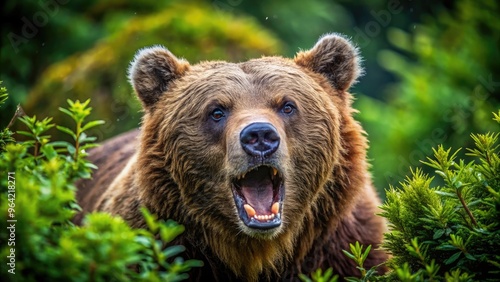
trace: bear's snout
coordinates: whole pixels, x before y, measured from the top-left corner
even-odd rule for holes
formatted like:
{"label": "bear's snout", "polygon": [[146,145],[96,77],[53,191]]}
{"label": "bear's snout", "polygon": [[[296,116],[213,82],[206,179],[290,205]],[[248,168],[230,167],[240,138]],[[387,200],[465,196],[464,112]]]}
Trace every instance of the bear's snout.
{"label": "bear's snout", "polygon": [[243,149],[247,154],[251,156],[264,157],[268,157],[275,153],[279,146],[280,142],[280,137],[276,129],[272,124],[264,122],[256,122],[247,126],[241,131],[240,136],[240,142]]}

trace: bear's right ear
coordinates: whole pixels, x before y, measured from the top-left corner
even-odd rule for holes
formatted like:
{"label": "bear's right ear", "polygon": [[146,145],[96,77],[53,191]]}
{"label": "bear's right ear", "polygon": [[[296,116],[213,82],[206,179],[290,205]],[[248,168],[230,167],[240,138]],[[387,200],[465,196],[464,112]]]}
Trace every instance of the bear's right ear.
{"label": "bear's right ear", "polygon": [[128,75],[131,83],[145,109],[151,109],[163,93],[168,90],[170,83],[184,75],[189,68],[189,63],[185,60],[176,58],[172,53],[162,46],[156,46],[139,50],[135,56],[129,68]]}
{"label": "bear's right ear", "polygon": [[333,87],[341,91],[347,91],[351,86],[363,72],[360,63],[361,60],[358,49],[352,44],[350,40],[343,36],[338,34],[327,34],[322,36],[313,48],[307,51],[299,52],[294,59],[297,64],[314,72],[319,73],[325,76]]}

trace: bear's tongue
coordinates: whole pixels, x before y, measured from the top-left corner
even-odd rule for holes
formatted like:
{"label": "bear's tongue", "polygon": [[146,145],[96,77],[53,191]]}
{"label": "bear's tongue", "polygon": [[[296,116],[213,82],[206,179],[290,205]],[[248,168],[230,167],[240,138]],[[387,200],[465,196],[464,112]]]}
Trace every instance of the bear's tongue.
{"label": "bear's tongue", "polygon": [[262,215],[270,214],[271,207],[273,203],[273,184],[269,174],[269,171],[265,169],[256,169],[246,174],[244,178],[240,180],[241,193],[245,198],[247,203],[253,207],[258,214],[264,214]]}

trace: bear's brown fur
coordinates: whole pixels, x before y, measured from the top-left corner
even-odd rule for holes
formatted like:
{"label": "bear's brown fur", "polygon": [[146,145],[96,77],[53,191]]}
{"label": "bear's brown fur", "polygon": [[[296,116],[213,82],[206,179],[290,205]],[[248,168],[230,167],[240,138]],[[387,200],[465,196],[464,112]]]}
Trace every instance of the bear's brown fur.
{"label": "bear's brown fur", "polygon": [[[159,46],[139,51],[130,68],[130,80],[144,108],[142,129],[116,138],[92,152],[91,158],[100,168],[91,181],[81,183],[78,194],[84,212],[99,210],[119,215],[135,227],[145,227],[139,210],[142,205],[161,218],[171,218],[184,225],[187,230],[174,243],[186,245],[186,257],[204,260],[205,267],[192,270],[191,279],[229,281],[286,280],[319,268],[331,268],[343,277],[359,275],[359,269],[340,251],[356,241],[377,249],[385,229],[384,221],[376,215],[379,200],[372,186],[366,159],[367,141],[361,126],[352,118],[351,96],[347,91],[361,73],[357,49],[345,38],[334,33],[322,37],[311,50],[299,52],[294,60],[278,57],[265,57],[240,63],[204,62],[193,66]],[[387,258],[382,250],[373,250],[366,261],[366,269],[379,264]]]}

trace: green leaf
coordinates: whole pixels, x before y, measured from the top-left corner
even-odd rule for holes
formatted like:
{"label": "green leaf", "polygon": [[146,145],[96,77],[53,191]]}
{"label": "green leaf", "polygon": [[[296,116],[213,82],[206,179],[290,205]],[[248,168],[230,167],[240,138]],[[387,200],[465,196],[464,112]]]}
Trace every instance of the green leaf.
{"label": "green leaf", "polygon": [[82,132],[79,138],[78,142],[81,144],[89,142],[93,142],[98,138],[96,137],[89,137],[84,133]]}
{"label": "green leaf", "polygon": [[156,217],[149,212],[146,208],[141,208],[141,211],[143,215],[147,225],[153,234],[155,234],[157,233],[159,228],[159,224],[156,221]]}
{"label": "green leaf", "polygon": [[445,232],[445,229],[439,229],[435,231],[433,237],[434,241],[435,240],[442,237]]}
{"label": "green leaf", "polygon": [[191,259],[193,260],[188,260],[184,262],[184,265],[190,268],[195,267],[202,267],[204,265],[203,261],[199,260],[197,260]]}
{"label": "green leaf", "polygon": [[458,249],[454,246],[449,244],[446,244],[438,246],[437,245],[436,249],[441,250],[456,250]]}
{"label": "green leaf", "polygon": [[184,226],[178,224],[170,220],[165,223],[169,225],[161,225],[160,228],[160,236],[163,241],[168,243],[169,242],[179,235],[184,232]]}
{"label": "green leaf", "polygon": [[46,146],[42,146],[41,149],[42,154],[48,159],[46,160],[50,160],[58,156],[57,152],[55,150],[52,146],[48,145],[44,145]]}
{"label": "green leaf", "polygon": [[85,144],[80,147],[82,150],[86,150],[92,148],[98,147],[100,145],[98,144],[92,143],[89,143]]}
{"label": "green leaf", "polygon": [[[64,113],[68,115],[73,118],[74,116],[74,114],[70,111],[64,108],[60,107],[59,106],[59,110]],[[69,103],[71,102],[72,103],[69,99],[68,102]]]}
{"label": "green leaf", "polygon": [[76,149],[73,145],[68,143],[67,147],[66,147],[68,151],[69,154],[74,155],[76,151]]}
{"label": "green leaf", "polygon": [[472,255],[469,253],[465,253],[465,257],[469,259],[470,260],[476,261],[476,258]]}
{"label": "green leaf", "polygon": [[77,142],[80,144],[84,143],[84,141],[87,137],[86,133],[82,132],[78,138]]}
{"label": "green leaf", "polygon": [[15,133],[22,135],[27,136],[31,138],[35,138],[35,134],[34,136],[32,133],[24,131],[18,131]]}
{"label": "green leaf", "polygon": [[437,170],[434,172],[439,175],[444,179],[448,178],[447,177],[446,175],[443,171]]}
{"label": "green leaf", "polygon": [[345,250],[342,250],[343,253],[349,258],[353,260],[357,259],[356,258],[354,255]]}
{"label": "green leaf", "polygon": [[369,254],[371,249],[371,245],[368,245],[362,257],[361,263],[363,263],[366,259]]}
{"label": "green leaf", "polygon": [[452,230],[451,228],[446,228],[445,234],[448,236],[451,234]]}
{"label": "green leaf", "polygon": [[375,275],[376,273],[377,275],[377,269],[375,265],[374,267],[373,267],[366,272],[365,277],[369,278],[370,277]]}
{"label": "green leaf", "polygon": [[77,204],[79,203],[74,202],[70,202],[69,205],[70,208],[75,210],[78,211],[82,211],[82,209],[80,205]]}
{"label": "green leaf", "polygon": [[19,122],[20,121],[25,124],[28,128],[32,129],[34,124],[36,120],[36,115],[31,118],[28,116],[24,116],[19,118]]}
{"label": "green leaf", "polygon": [[68,142],[64,141],[53,141],[55,142],[51,142],[48,144],[54,147],[67,147],[68,145],[72,145]]}
{"label": "green leaf", "polygon": [[164,254],[167,259],[177,255],[185,251],[185,247],[180,245],[174,245],[176,246],[171,246],[166,248],[162,253]]}
{"label": "green leaf", "polygon": [[83,179],[87,179],[91,178],[91,174],[87,171],[78,171],[77,174],[78,177]]}
{"label": "green leaf", "polygon": [[76,135],[71,129],[61,126],[56,126],[57,129],[63,132],[68,134],[68,135],[72,136],[75,141],[77,137]]}
{"label": "green leaf", "polygon": [[302,280],[304,282],[313,282],[310,278],[305,275],[301,273],[299,275],[300,280]]}
{"label": "green leaf", "polygon": [[142,245],[147,248],[149,248],[151,245],[151,239],[147,237],[143,236],[137,236],[135,239],[136,242]]}
{"label": "green leaf", "polygon": [[106,122],[102,120],[94,120],[96,121],[91,121],[84,125],[81,130],[84,131],[85,131],[93,127],[104,124]]}
{"label": "green leaf", "polygon": [[98,168],[97,166],[91,163],[87,162],[88,163],[85,163],[84,167],[85,165],[85,167],[97,170]]}
{"label": "green leaf", "polygon": [[453,198],[457,198],[457,195],[454,193],[447,192],[443,191],[435,191],[435,193],[439,195],[448,197]]}
{"label": "green leaf", "polygon": [[454,254],[443,262],[447,265],[451,264],[457,260],[460,256],[461,252],[458,252]]}

